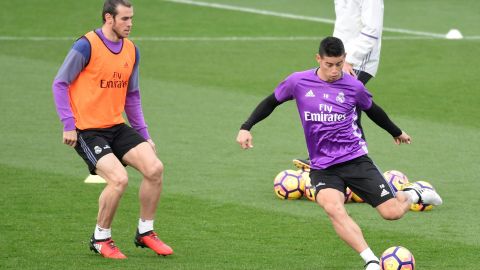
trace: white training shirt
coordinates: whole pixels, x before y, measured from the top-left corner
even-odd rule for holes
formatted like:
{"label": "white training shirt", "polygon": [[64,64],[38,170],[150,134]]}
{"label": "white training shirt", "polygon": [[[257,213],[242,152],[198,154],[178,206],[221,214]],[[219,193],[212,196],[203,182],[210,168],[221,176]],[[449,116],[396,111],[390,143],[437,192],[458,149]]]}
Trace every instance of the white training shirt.
{"label": "white training shirt", "polygon": [[375,77],[378,68],[380,56],[381,44],[381,39],[383,27],[383,23],[384,5],[383,0],[334,0],[336,17],[333,36],[341,39],[344,44],[346,52],[346,62],[352,64],[354,69],[366,72]]}

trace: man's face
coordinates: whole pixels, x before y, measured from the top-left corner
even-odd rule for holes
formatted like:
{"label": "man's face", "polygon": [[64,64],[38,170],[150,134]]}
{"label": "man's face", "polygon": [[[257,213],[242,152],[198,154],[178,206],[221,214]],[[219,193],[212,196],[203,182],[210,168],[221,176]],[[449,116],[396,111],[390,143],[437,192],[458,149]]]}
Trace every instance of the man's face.
{"label": "man's face", "polygon": [[333,57],[325,56],[323,57],[318,54],[317,53],[316,58],[316,59],[320,67],[320,68],[318,72],[322,79],[328,82],[332,82],[337,80],[341,78],[343,65],[345,60],[345,55],[344,55],[337,57]]}
{"label": "man's face", "polygon": [[112,28],[113,32],[117,35],[118,38],[127,38],[130,33],[132,27],[133,11],[133,7],[127,7],[122,5],[118,5],[117,8],[117,14],[113,19]]}

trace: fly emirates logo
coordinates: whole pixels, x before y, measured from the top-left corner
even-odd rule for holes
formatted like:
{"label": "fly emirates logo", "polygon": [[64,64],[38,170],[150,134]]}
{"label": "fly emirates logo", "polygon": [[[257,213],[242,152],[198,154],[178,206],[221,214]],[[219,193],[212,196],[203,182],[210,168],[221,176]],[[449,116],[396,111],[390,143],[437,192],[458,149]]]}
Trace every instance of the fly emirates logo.
{"label": "fly emirates logo", "polygon": [[128,80],[123,80],[122,78],[122,74],[117,72],[113,72],[113,78],[110,80],[100,80],[100,88],[124,88],[128,86]]}
{"label": "fly emirates logo", "polygon": [[323,104],[319,104],[319,112],[315,112],[315,113],[307,111],[304,111],[304,120],[306,121],[321,122],[338,122],[342,121],[346,119],[346,114],[332,113],[333,108],[334,107],[329,105]]}

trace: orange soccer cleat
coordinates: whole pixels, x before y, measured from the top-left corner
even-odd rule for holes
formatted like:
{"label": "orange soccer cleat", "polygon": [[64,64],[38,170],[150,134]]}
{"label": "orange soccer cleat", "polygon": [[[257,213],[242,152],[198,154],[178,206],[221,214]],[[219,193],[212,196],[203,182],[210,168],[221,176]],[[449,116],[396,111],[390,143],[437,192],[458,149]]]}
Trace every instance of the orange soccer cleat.
{"label": "orange soccer cleat", "polygon": [[134,242],[137,247],[141,247],[144,248],[146,247],[151,249],[159,255],[167,256],[173,254],[173,249],[160,240],[157,235],[153,230],[151,231],[146,232],[140,235],[138,230],[137,230]]}
{"label": "orange soccer cleat", "polygon": [[106,258],[115,259],[125,259],[127,258],[119,249],[114,243],[114,241],[110,238],[105,239],[101,240],[94,239],[94,238],[93,234],[90,240],[90,250],[95,251],[93,252],[98,253],[101,255]]}

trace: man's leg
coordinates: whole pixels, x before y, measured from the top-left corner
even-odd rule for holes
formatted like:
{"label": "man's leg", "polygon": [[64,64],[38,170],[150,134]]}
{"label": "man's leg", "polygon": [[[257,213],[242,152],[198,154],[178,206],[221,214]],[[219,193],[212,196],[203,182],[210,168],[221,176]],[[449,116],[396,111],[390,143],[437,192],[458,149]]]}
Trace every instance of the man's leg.
{"label": "man's leg", "polygon": [[107,258],[120,259],[127,258],[116,246],[111,238],[111,225],[120,200],[128,184],[128,179],[126,170],[114,154],[109,153],[99,159],[96,165],[96,173],[105,179],[107,183],[99,198],[99,209],[97,219],[97,223],[94,234],[90,241],[90,249],[98,253]]}
{"label": "man's leg", "polygon": [[384,219],[389,220],[395,220],[399,219],[404,216],[405,213],[408,212],[412,201],[411,199],[407,197],[405,193],[400,190],[396,195],[396,197],[390,199],[382,203],[376,207],[377,210]]}
{"label": "man's leg", "polygon": [[331,188],[327,188],[319,191],[315,198],[317,202],[324,210],[330,219],[336,232],[342,240],[359,253],[368,248],[368,246],[359,227],[348,214],[344,206],[344,194],[336,189]]}
{"label": "man's leg", "polygon": [[424,203],[436,205],[442,205],[442,199],[435,190],[431,189],[426,189],[414,186],[414,188],[411,187],[403,190],[396,193],[396,197],[388,200],[382,203],[376,207],[381,216],[385,219],[389,220],[393,220],[400,219],[407,212],[408,212],[412,203]]}
{"label": "man's leg", "polygon": [[148,142],[144,142],[139,144],[126,153],[123,158],[124,162],[125,162],[138,170],[143,175],[143,179],[141,184],[139,193],[140,205],[140,218],[148,220],[152,220],[154,219],[159,199],[161,194],[163,181],[163,164],[157,157],[153,149]]}
{"label": "man's leg", "polygon": [[368,246],[363,236],[363,234],[360,228],[348,214],[344,206],[345,197],[343,193],[333,188],[327,188],[325,189],[321,189],[316,196],[317,203],[322,207],[329,217],[338,236],[358,253],[364,260],[366,264],[365,266],[367,270],[380,270],[379,259],[374,254]]}
{"label": "man's leg", "polygon": [[99,209],[97,219],[97,224],[103,228],[110,228],[120,200],[128,184],[128,178],[127,173],[124,167],[114,154],[111,153],[104,156],[97,162],[96,169],[96,173],[106,180],[107,184],[99,198]]}
{"label": "man's leg", "polygon": [[357,79],[363,83],[366,87],[366,85],[368,82],[373,76],[370,74],[364,71],[355,70],[355,72],[357,75]]}
{"label": "man's leg", "polygon": [[155,216],[162,189],[163,179],[163,163],[157,158],[156,154],[151,146],[147,141],[139,144],[127,152],[123,157],[123,161],[135,168],[142,173],[143,177],[139,192],[140,208],[140,218],[135,243],[137,246],[150,248],[160,255],[164,255],[164,256],[173,254],[173,250],[159,239],[153,229],[153,223]]}

